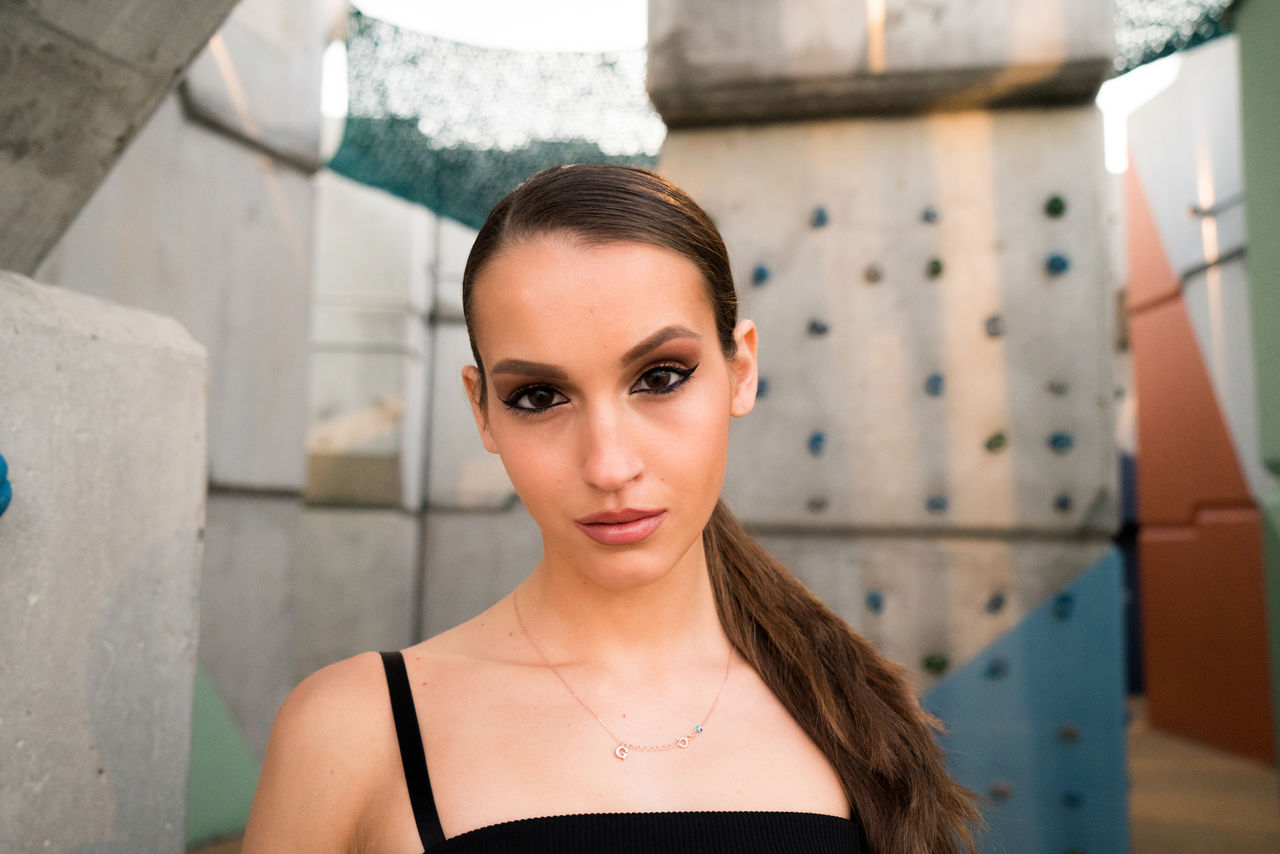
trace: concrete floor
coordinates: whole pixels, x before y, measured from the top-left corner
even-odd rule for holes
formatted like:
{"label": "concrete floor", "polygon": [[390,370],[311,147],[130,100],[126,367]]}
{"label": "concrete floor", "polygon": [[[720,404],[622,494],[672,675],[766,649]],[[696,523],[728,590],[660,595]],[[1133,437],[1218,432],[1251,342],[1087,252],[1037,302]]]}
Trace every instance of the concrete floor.
{"label": "concrete floor", "polygon": [[[1133,702],[1128,738],[1131,785],[1130,807],[1133,854],[1277,854],[1280,850],[1280,781],[1276,769],[1152,729],[1146,723],[1141,701]],[[239,840],[230,840],[193,850],[193,854],[240,854]]]}

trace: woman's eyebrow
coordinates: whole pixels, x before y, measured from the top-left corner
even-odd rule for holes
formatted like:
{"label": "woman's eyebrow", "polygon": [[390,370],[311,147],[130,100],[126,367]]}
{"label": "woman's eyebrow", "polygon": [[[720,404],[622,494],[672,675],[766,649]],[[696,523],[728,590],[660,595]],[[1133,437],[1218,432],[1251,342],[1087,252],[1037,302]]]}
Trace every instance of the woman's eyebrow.
{"label": "woman's eyebrow", "polygon": [[504,359],[492,367],[492,374],[510,374],[562,380],[568,379],[568,375],[562,368],[549,364],[517,359]]}
{"label": "woman's eyebrow", "polygon": [[672,325],[664,328],[651,335],[629,350],[622,357],[620,362],[624,367],[636,361],[668,341],[676,339],[687,338],[697,341],[701,339],[700,335],[684,326]]}

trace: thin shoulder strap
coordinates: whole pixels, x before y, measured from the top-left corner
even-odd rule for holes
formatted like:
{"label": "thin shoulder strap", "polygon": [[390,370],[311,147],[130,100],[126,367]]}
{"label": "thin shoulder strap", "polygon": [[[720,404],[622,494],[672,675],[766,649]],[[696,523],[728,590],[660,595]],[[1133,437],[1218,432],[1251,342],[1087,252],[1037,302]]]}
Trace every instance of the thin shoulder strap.
{"label": "thin shoulder strap", "polygon": [[380,652],[386,674],[395,726],[405,777],[415,820],[425,850],[445,841],[429,779],[424,749],[405,664],[401,652]]}

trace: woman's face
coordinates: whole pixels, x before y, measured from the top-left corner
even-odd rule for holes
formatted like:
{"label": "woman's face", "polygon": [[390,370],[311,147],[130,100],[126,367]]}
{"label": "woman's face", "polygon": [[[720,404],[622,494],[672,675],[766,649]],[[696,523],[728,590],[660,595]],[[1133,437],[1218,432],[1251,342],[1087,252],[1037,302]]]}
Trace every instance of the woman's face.
{"label": "woman's face", "polygon": [[[732,361],[725,359],[716,335],[714,316],[697,266],[676,252],[640,243],[583,244],[566,235],[549,235],[508,247],[495,256],[477,277],[472,307],[477,346],[487,371],[487,401],[473,409],[486,449],[498,453],[522,501],[542,530],[546,560],[574,569],[605,589],[623,590],[658,581],[682,561],[702,561],[701,533],[719,495],[725,470],[730,417],[746,414],[753,406],[756,382],[754,325],[744,320],[735,332],[739,352]],[[471,365],[462,373],[473,402],[479,374]]]}

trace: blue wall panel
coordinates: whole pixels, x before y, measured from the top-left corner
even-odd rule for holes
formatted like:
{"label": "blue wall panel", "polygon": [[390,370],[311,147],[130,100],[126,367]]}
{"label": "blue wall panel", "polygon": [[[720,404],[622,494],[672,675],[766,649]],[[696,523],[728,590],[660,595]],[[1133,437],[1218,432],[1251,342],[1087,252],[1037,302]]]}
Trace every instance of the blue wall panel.
{"label": "blue wall panel", "polygon": [[983,810],[990,827],[982,848],[983,852],[1121,854],[1128,852],[1128,829],[1123,626],[1122,561],[1115,549],[967,664],[951,673],[923,698],[924,707],[944,720],[949,730],[941,739],[956,779],[991,801]]}

